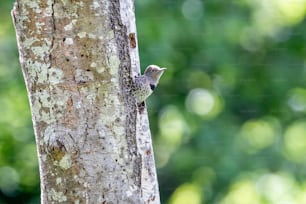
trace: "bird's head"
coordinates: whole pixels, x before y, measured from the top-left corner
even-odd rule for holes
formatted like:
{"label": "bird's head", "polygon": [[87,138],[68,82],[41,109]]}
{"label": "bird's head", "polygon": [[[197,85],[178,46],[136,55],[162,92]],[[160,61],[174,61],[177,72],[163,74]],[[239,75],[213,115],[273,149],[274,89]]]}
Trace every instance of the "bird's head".
{"label": "bird's head", "polygon": [[160,68],[159,66],[155,65],[149,65],[146,69],[144,73],[144,75],[148,77],[154,84],[156,84],[160,81],[159,80],[163,73],[166,69],[167,68]]}

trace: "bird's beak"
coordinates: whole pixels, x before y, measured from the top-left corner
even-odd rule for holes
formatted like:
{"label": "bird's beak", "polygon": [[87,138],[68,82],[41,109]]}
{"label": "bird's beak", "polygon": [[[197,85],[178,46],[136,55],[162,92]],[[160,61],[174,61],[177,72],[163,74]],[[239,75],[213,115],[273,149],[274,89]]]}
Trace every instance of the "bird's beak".
{"label": "bird's beak", "polygon": [[165,69],[166,71],[166,68],[159,68],[159,69],[154,75],[154,77],[159,79],[163,73]]}
{"label": "bird's beak", "polygon": [[159,68],[161,69],[157,72],[159,73],[163,73],[166,69],[167,68]]}
{"label": "bird's beak", "polygon": [[165,68],[160,68],[158,72],[159,75],[160,73],[160,75],[167,69]]}

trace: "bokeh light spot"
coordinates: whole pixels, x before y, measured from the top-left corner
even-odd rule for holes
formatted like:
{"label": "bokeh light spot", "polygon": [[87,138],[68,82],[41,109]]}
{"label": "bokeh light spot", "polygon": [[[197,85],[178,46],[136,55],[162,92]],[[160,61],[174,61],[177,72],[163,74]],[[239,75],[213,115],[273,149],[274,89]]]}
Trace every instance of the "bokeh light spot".
{"label": "bokeh light spot", "polygon": [[188,127],[183,117],[178,108],[172,105],[169,105],[162,110],[159,119],[159,128],[160,132],[156,140],[155,144],[155,152],[157,160],[157,166],[159,167],[163,166],[167,163],[170,156],[177,148],[181,145],[184,133],[188,133]]}
{"label": "bokeh light spot", "polygon": [[289,175],[282,173],[269,173],[261,176],[257,181],[257,188],[261,195],[267,200],[269,200],[269,203],[276,203],[274,204],[280,203],[281,200],[282,202],[283,203],[296,203],[293,200],[294,190],[295,192],[294,185],[295,185],[294,181]]}
{"label": "bokeh light spot", "polygon": [[269,146],[274,142],[275,138],[276,132],[272,124],[267,120],[259,119],[257,120],[250,120],[243,124],[240,133],[241,138],[246,146],[245,145],[246,150],[250,153],[255,152],[261,149]]}
{"label": "bokeh light spot", "polygon": [[221,200],[220,204],[259,204],[263,203],[272,204],[291,204],[304,203],[305,199],[305,189],[299,188],[298,184],[292,176],[285,172],[266,173],[262,172],[254,172],[241,175],[241,179],[239,179],[235,182],[231,186],[229,191],[225,197]]}
{"label": "bokeh light spot", "polygon": [[161,136],[166,143],[167,141],[167,144],[178,145],[182,142],[181,141],[184,131],[186,127],[186,124],[183,117],[178,109],[174,106],[166,106],[161,113],[159,121],[159,125]]}
{"label": "bokeh light spot", "polygon": [[196,0],[187,0],[183,3],[182,8],[182,12],[185,18],[192,21],[200,19],[203,15],[203,5],[202,1]]}
{"label": "bokeh light spot", "polygon": [[262,203],[261,200],[261,199],[256,190],[255,186],[253,182],[246,179],[244,180],[236,182],[236,183],[232,186],[230,191],[226,197],[219,203],[223,204],[257,204]]}
{"label": "bokeh light spot", "polygon": [[306,89],[300,88],[295,88],[289,91],[289,95],[288,104],[290,108],[294,111],[299,112],[306,112]]}
{"label": "bokeh light spot", "polygon": [[302,162],[306,160],[306,156],[305,158],[306,152],[306,121],[298,121],[300,122],[296,122],[289,126],[285,132],[284,139],[285,137],[285,151],[288,158],[296,162]]}
{"label": "bokeh light spot", "polygon": [[178,187],[172,195],[170,200],[170,204],[200,204],[202,199],[202,195],[200,189],[197,185],[191,184],[189,184],[185,183],[187,184],[182,184],[182,185]]}
{"label": "bokeh light spot", "polygon": [[258,0],[256,1],[249,1],[255,4],[256,9],[254,13],[254,29],[255,33],[257,32],[261,35],[269,35],[273,36],[282,28],[287,26],[294,25],[302,21],[305,15],[306,9],[306,0],[273,0],[269,1],[263,0]]}
{"label": "bokeh light spot", "polygon": [[295,24],[299,22],[304,18],[306,10],[306,1],[304,0],[273,0],[274,4],[275,6],[276,4],[276,8],[283,17],[283,21],[284,20],[289,24]]}
{"label": "bokeh light spot", "polygon": [[221,111],[222,107],[220,99],[216,94],[211,91],[205,89],[197,88],[190,91],[186,99],[186,107],[189,111],[201,116],[208,116],[208,117],[217,115],[220,111]]}

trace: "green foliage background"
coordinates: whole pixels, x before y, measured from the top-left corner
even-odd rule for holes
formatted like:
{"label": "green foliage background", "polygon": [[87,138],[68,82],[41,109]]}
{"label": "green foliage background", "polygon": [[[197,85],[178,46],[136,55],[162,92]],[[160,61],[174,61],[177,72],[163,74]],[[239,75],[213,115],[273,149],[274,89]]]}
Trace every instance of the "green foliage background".
{"label": "green foliage background", "polygon": [[[202,203],[239,204],[255,204],[306,203],[306,87],[306,38],[306,0],[236,0],[232,1],[218,0],[186,0],[170,1],[136,0],[136,6],[138,37],[141,62],[143,69],[149,64],[156,64],[168,68],[155,93],[147,101],[154,144],[162,204],[198,204]],[[27,96],[18,59],[15,36],[10,16],[13,0],[1,0],[0,9],[0,203],[39,203],[39,178],[35,144]]]}

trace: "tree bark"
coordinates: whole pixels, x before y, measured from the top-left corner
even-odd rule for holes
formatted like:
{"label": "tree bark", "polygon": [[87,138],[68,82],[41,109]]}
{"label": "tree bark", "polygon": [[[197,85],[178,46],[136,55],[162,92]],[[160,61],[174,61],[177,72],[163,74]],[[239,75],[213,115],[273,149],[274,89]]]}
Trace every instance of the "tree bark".
{"label": "tree bark", "polygon": [[29,97],[38,152],[41,184],[41,203],[160,203],[147,111],[139,114],[135,101],[129,93],[133,82],[132,78],[139,73],[139,62],[133,0],[17,0],[12,12],[17,38],[21,65]]}

